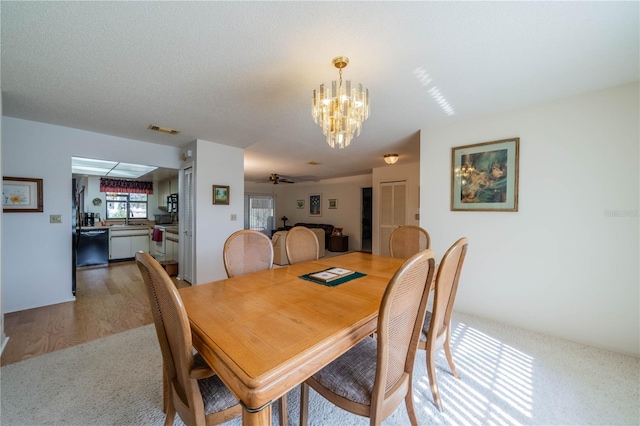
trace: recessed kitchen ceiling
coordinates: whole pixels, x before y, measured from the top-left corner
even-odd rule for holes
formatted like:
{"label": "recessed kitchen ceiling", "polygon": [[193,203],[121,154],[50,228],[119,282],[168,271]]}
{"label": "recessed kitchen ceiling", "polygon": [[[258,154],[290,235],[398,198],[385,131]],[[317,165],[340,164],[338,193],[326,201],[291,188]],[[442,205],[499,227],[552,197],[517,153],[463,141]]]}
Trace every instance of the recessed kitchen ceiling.
{"label": "recessed kitchen ceiling", "polygon": [[149,173],[158,167],[142,165],[125,163],[77,157],[72,157],[72,174],[92,175],[106,177],[133,178],[138,178]]}

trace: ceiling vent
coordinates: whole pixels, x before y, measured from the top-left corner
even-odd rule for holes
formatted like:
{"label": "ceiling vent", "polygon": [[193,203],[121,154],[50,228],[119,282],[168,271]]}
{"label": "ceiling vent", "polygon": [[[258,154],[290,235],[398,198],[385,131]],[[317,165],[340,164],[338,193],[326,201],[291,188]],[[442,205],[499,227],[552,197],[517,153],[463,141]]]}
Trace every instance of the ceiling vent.
{"label": "ceiling vent", "polygon": [[149,124],[148,129],[160,132],[162,132],[174,135],[180,133],[179,131],[172,129],[158,126],[154,125],[150,125]]}

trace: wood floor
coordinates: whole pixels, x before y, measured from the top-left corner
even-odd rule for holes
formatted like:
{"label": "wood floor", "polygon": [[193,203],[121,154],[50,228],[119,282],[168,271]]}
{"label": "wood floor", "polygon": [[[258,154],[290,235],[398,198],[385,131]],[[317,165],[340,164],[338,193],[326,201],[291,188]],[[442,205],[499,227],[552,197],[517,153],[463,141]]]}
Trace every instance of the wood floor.
{"label": "wood floor", "polygon": [[[82,269],[77,270],[77,282],[76,301],[5,314],[5,333],[10,338],[0,360],[0,365],[6,365],[110,335],[152,323],[152,318],[147,294],[139,271],[135,262],[112,263],[109,267]],[[179,288],[190,284],[173,279]]]}

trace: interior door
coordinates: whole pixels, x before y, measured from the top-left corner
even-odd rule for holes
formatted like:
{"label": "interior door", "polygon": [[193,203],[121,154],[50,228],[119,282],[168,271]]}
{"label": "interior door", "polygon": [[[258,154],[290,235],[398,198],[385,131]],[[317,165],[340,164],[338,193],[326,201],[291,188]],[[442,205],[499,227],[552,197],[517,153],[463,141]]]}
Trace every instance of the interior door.
{"label": "interior door", "polygon": [[183,234],[181,239],[180,237],[182,260],[182,267],[180,268],[182,273],[182,279],[193,284],[193,272],[195,267],[194,262],[193,249],[194,241],[193,237],[194,231],[194,200],[193,167],[184,169],[184,187],[182,193],[184,214],[183,212]]}
{"label": "interior door", "polygon": [[382,182],[380,185],[380,212],[379,253],[384,256],[390,256],[389,245],[390,236],[394,229],[398,227],[406,224],[407,200],[407,186],[406,181],[397,181],[395,182]]}

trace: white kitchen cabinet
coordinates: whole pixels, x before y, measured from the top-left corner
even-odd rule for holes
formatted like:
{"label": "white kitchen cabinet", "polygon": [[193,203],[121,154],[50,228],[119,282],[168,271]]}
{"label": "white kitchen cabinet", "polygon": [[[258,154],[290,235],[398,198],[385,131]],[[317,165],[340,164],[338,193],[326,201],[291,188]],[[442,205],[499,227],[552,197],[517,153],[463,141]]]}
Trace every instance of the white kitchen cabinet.
{"label": "white kitchen cabinet", "polygon": [[158,189],[157,202],[158,208],[166,209],[167,203],[167,196],[170,195],[170,180],[166,180],[158,182]]}
{"label": "white kitchen cabinet", "polygon": [[125,236],[115,236],[117,237],[110,236],[110,239],[109,250],[110,248],[109,257],[110,260],[123,259],[131,257],[131,237]]}
{"label": "white kitchen cabinet", "polygon": [[178,183],[178,176],[158,182],[157,201],[158,208],[166,209],[167,205],[167,197],[172,194],[175,194],[179,192]]}
{"label": "white kitchen cabinet", "polygon": [[131,246],[132,256],[135,256],[135,252],[142,251],[149,252],[150,248],[150,240],[148,232],[147,235],[131,236]]}
{"label": "white kitchen cabinet", "polygon": [[168,195],[175,194],[177,194],[179,191],[178,182],[178,178],[177,176],[175,177],[170,179],[170,183],[169,187],[170,191]]}
{"label": "white kitchen cabinet", "polygon": [[170,237],[168,237],[166,241],[166,257],[165,255],[166,260],[171,260],[178,261],[179,255],[179,245],[178,241]]}
{"label": "white kitchen cabinet", "polygon": [[109,246],[110,260],[129,259],[135,257],[135,253],[141,250],[149,253],[150,245],[150,236],[151,230],[148,228],[142,228],[124,227],[121,229],[110,229],[110,244]]}

